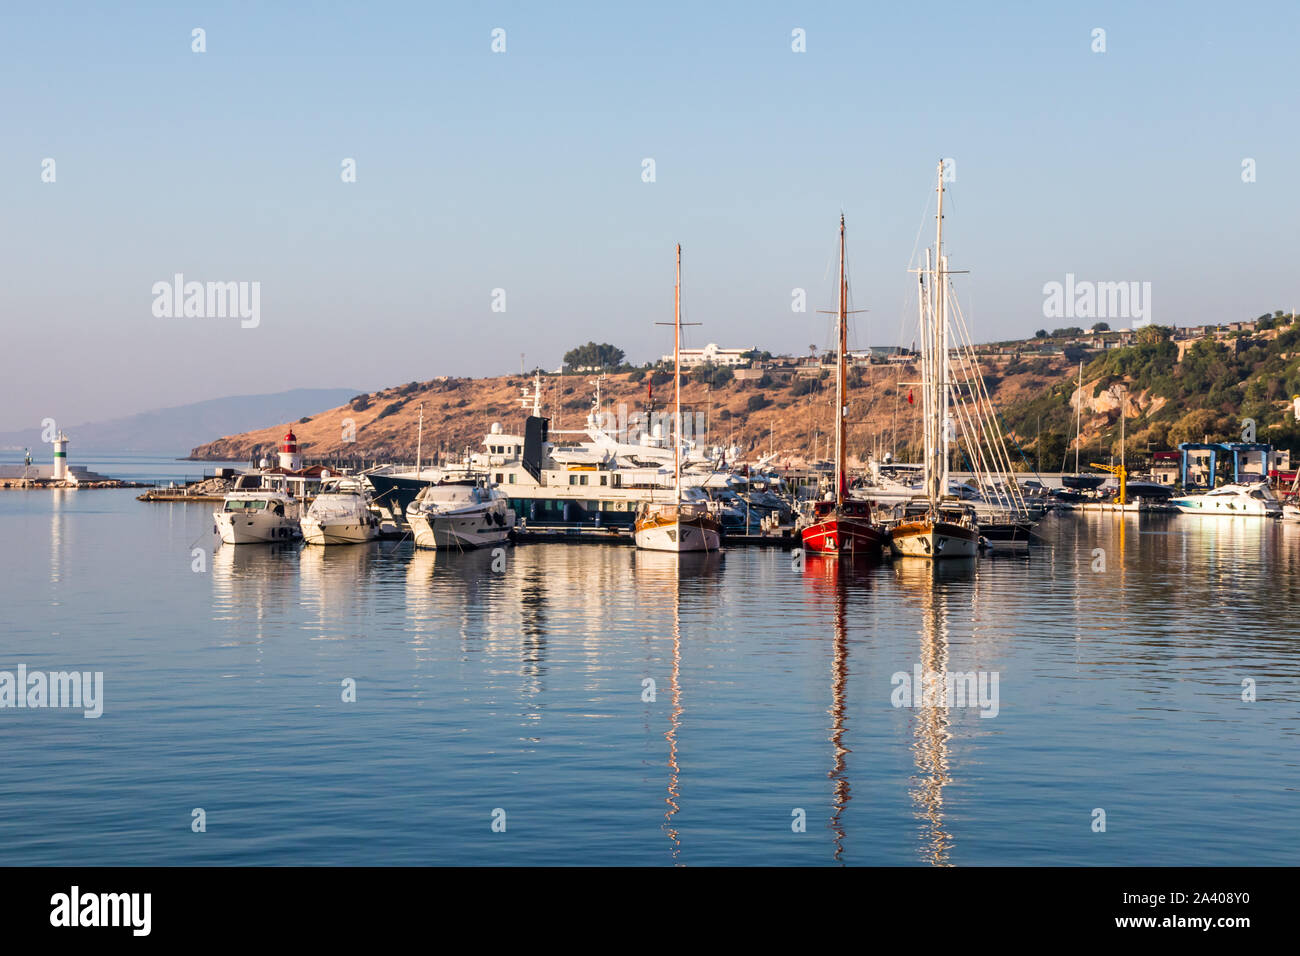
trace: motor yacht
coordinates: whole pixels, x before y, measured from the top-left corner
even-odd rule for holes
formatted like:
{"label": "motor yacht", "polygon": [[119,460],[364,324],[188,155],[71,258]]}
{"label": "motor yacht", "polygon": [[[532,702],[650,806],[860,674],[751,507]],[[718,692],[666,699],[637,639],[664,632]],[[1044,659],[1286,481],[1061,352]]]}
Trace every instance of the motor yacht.
{"label": "motor yacht", "polygon": [[417,548],[469,549],[499,545],[506,541],[515,523],[515,514],[509,507],[505,498],[490,482],[486,473],[465,468],[442,471],[437,479],[425,487],[407,509],[406,518]]}
{"label": "motor yacht", "polygon": [[335,479],[322,483],[322,488],[301,520],[302,537],[306,543],[327,545],[364,543],[378,537],[380,518],[372,510],[369,496],[359,481]]}

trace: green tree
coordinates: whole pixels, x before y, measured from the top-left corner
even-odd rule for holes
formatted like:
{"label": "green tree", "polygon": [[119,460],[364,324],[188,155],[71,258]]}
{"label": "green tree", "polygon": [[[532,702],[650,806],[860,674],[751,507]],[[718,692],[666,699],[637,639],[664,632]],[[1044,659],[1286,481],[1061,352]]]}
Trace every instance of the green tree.
{"label": "green tree", "polygon": [[1137,343],[1141,345],[1149,345],[1167,341],[1172,338],[1173,330],[1167,326],[1147,325],[1141,327],[1137,330],[1135,338]]}
{"label": "green tree", "polygon": [[1202,408],[1190,411],[1177,421],[1168,431],[1168,441],[1174,445],[1183,442],[1201,442],[1207,435],[1211,440],[1218,439],[1218,415],[1214,410]]}
{"label": "green tree", "polygon": [[623,362],[625,353],[620,349],[608,343],[600,343],[589,342],[584,345],[574,348],[564,355],[564,364],[572,368],[595,368],[599,369],[616,368]]}
{"label": "green tree", "polygon": [[1111,330],[1111,329],[1108,323],[1103,321],[1094,324],[1092,327],[1092,332],[1106,332]]}

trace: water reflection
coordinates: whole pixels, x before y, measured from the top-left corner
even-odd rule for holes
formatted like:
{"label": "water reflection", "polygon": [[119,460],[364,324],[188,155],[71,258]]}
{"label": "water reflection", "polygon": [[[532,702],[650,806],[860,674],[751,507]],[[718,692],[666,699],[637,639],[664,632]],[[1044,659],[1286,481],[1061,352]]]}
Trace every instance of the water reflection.
{"label": "water reflection", "polygon": [[[917,772],[911,793],[917,818],[923,821],[919,855],[923,861],[934,866],[949,866],[954,838],[944,825],[944,789],[952,780],[949,764],[949,749],[951,716],[945,706],[927,706],[925,702],[913,699],[914,721],[913,757]],[[944,699],[943,676],[949,672],[949,605],[950,589],[954,582],[971,575],[973,567],[966,567],[966,558],[940,562],[898,562],[896,570],[900,586],[917,598],[921,609],[920,662],[922,688],[912,688],[941,703]]]}
{"label": "water reflection", "polygon": [[303,546],[299,548],[299,597],[303,629],[318,632],[313,639],[343,640],[365,636],[347,625],[363,617],[372,599],[373,592],[369,585],[370,566],[378,544],[366,544],[327,546]]}
{"label": "water reflection", "polygon": [[672,610],[672,642],[669,684],[670,701],[669,726],[664,736],[668,743],[668,776],[665,821],[662,827],[670,842],[671,860],[677,865],[682,865],[680,831],[673,818],[680,812],[680,783],[679,738],[684,710],[682,687],[682,642],[681,609],[683,582],[710,582],[722,566],[722,557],[718,552],[677,554],[637,550],[634,555],[638,594],[645,607],[669,605]]}
{"label": "water reflection", "polygon": [[818,597],[829,597],[833,606],[833,634],[831,656],[831,702],[828,712],[831,718],[829,739],[832,751],[832,763],[827,775],[831,782],[831,815],[828,825],[833,835],[833,859],[843,865],[845,830],[842,820],[844,811],[851,798],[851,786],[846,772],[847,756],[852,750],[845,744],[849,647],[847,637],[847,589],[855,578],[860,584],[870,579],[854,573],[861,568],[850,561],[847,567],[841,559],[809,554],[805,556],[804,581]]}
{"label": "water reflection", "polygon": [[50,582],[52,594],[51,606],[59,606],[61,602],[57,598],[58,589],[63,577],[63,557],[64,543],[63,534],[65,522],[64,509],[68,502],[66,496],[72,492],[64,489],[56,489],[49,492],[52,496],[49,537],[50,545]]}

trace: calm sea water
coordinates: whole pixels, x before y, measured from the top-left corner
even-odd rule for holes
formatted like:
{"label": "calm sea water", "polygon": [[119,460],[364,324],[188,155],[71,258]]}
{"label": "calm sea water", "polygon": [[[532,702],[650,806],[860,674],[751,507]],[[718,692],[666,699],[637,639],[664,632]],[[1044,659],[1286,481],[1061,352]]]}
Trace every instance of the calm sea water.
{"label": "calm sea water", "polygon": [[[809,558],[799,571],[784,551],[736,548],[718,560],[690,562],[603,545],[515,547],[498,573],[489,554],[416,553],[407,542],[333,548],[222,547],[212,556],[211,505],[140,504],[129,491],[25,492],[0,491],[0,669],[103,671],[104,716],[92,720],[70,710],[0,709],[0,864],[74,864],[1272,864],[1300,864],[1293,823],[1300,796],[1300,651],[1291,610],[1300,586],[1300,526],[1191,517],[1050,516],[1033,557],[931,566],[901,561],[857,568]],[[894,707],[894,674],[915,669],[997,675],[998,709]],[[196,466],[143,463],[133,475],[196,472]],[[191,831],[193,809],[206,811],[206,832]],[[356,681],[356,702],[341,700],[347,678]],[[1094,832],[1095,810],[1105,810],[1106,832]],[[1258,699],[1242,700],[1248,678]]]}

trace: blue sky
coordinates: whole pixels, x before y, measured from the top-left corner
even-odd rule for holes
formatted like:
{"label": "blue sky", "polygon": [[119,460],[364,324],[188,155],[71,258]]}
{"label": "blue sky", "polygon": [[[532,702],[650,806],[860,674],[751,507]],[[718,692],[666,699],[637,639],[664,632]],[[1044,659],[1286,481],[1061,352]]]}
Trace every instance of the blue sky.
{"label": "blue sky", "polygon": [[[558,364],[566,349],[591,339],[616,343],[636,362],[658,357],[671,342],[658,321],[672,319],[672,243],[682,242],[689,340],[797,351],[828,342],[835,232],[842,209],[847,227],[858,345],[910,342],[915,308],[907,268],[932,235],[933,172],[940,156],[957,160],[946,217],[946,244],[979,340],[1027,335],[1043,325],[1043,284],[1073,273],[1082,279],[1151,281],[1154,321],[1172,325],[1232,320],[1300,304],[1295,264],[1296,155],[1295,5],[1260,3],[1238,11],[1207,4],[970,4],[481,4],[134,4],[125,9],[56,3],[6,7],[0,18],[0,194],[5,364],[0,430],[36,425],[43,416],[71,423],[225,395],[299,387],[354,386],[365,389],[443,374],[480,375]],[[155,319],[151,286],[180,272],[192,280],[261,282],[261,325],[241,330],[237,319]],[[794,287],[808,289],[809,313],[790,311]],[[192,28],[205,29],[207,52],[191,53]],[[40,182],[43,158],[55,158],[57,182]],[[506,53],[490,52],[494,27],[506,29]],[[791,52],[793,28],[806,30],[807,53]],[[357,160],[357,183],[339,179],[346,157]],[[1241,182],[1241,161],[1256,160],[1257,182]],[[506,289],[506,312],[490,311],[494,288]],[[1106,53],[1090,50],[1095,27],[1106,29]],[[644,157],[656,160],[656,182],[641,182]]]}

